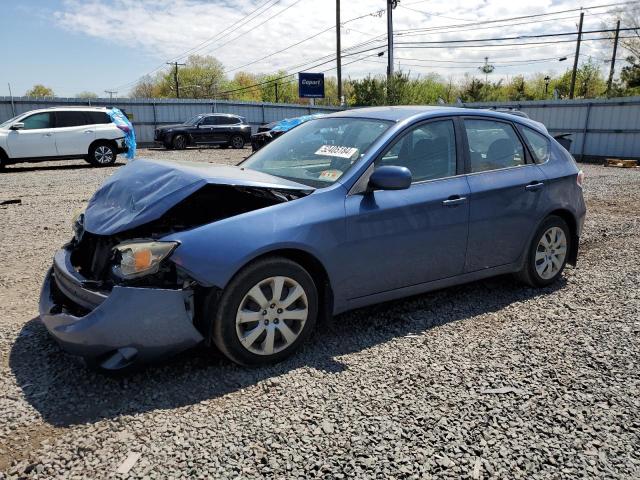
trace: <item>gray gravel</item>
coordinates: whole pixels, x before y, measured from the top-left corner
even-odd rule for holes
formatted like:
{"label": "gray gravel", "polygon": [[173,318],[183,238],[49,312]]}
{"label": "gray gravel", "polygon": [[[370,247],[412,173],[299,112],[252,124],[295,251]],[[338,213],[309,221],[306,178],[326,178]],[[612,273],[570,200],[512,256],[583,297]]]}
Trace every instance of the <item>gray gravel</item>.
{"label": "gray gravel", "polygon": [[[69,219],[113,168],[95,170],[75,161],[11,167],[0,176],[0,200],[21,199],[22,203],[0,206],[3,253],[0,274],[0,470],[0,478],[211,478],[259,477],[280,478],[490,478],[636,478],[640,477],[639,315],[640,247],[640,171],[585,165],[588,214],[578,269],[567,269],[564,281],[551,288],[535,290],[516,284],[507,276],[343,314],[321,328],[297,356],[271,368],[243,369],[201,349],[120,378],[88,372],[54,344],[36,318],[39,285],[56,249],[70,237]],[[179,152],[141,150],[141,156],[235,163],[250,151],[208,149]]]}

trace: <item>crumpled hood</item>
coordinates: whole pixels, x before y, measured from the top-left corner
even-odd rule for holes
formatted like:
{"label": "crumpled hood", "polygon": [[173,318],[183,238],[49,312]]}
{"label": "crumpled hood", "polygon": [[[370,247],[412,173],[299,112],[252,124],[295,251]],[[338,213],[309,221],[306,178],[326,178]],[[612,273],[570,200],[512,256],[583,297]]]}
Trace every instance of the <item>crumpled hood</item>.
{"label": "crumpled hood", "polygon": [[229,166],[222,166],[189,162],[174,162],[139,159],[120,168],[103,183],[90,200],[84,215],[84,229],[92,234],[109,235],[134,228],[157,219],[174,206],[207,184],[211,184],[297,191],[310,191],[314,188],[253,170]]}

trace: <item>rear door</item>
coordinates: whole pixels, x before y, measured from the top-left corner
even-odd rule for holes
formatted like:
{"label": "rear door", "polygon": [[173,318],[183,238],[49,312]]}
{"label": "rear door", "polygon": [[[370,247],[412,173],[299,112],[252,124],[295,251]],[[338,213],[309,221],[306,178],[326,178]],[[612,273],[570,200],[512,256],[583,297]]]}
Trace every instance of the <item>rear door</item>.
{"label": "rear door", "polygon": [[87,155],[89,147],[96,137],[96,126],[89,124],[89,120],[84,111],[72,110],[66,111],[55,111],[56,120],[55,127],[56,147],[59,156],[66,156]]}
{"label": "rear door", "polygon": [[470,272],[512,263],[518,260],[526,247],[526,243],[543,214],[545,202],[545,177],[539,168],[531,160],[515,128],[510,122],[485,118],[464,118],[464,125],[467,159],[468,179],[470,190],[470,209],[469,238],[465,271]]}
{"label": "rear door", "polygon": [[20,121],[24,124],[24,128],[20,130],[10,130],[7,138],[8,151],[10,158],[32,158],[56,156],[55,134],[53,129],[54,121],[53,113],[49,112],[41,112],[28,116]]}
{"label": "rear door", "polygon": [[348,298],[355,298],[454,276],[463,273],[466,251],[469,208],[469,188],[463,172],[462,162],[458,163],[456,127],[452,118],[427,122],[409,129],[375,162],[376,166],[391,165],[408,167],[411,172],[413,181],[410,189],[379,191],[350,195],[345,199],[347,238],[345,258],[354,266],[346,286]]}

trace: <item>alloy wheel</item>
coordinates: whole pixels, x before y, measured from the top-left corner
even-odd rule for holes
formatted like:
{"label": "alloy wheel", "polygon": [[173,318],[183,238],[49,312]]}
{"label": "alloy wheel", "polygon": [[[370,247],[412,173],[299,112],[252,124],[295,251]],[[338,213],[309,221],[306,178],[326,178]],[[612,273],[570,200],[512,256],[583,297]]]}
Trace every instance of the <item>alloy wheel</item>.
{"label": "alloy wheel", "polygon": [[101,145],[96,148],[94,155],[96,161],[101,164],[106,164],[110,163],[113,159],[113,152],[111,148],[107,146]]}
{"label": "alloy wheel", "polygon": [[237,149],[245,147],[244,146],[244,142],[242,138],[238,136],[234,136],[232,139],[232,143],[233,147]]}
{"label": "alloy wheel", "polygon": [[247,292],[240,303],[236,316],[236,333],[243,347],[252,353],[259,355],[272,355],[281,351],[293,344],[302,332],[309,313],[309,306],[306,293],[301,285],[294,279],[283,276],[275,276],[260,281]]}
{"label": "alloy wheel", "polygon": [[554,277],[563,267],[567,252],[567,239],[564,231],[560,228],[555,226],[546,230],[540,239],[536,248],[535,261],[535,266],[537,274],[544,280],[548,280]]}

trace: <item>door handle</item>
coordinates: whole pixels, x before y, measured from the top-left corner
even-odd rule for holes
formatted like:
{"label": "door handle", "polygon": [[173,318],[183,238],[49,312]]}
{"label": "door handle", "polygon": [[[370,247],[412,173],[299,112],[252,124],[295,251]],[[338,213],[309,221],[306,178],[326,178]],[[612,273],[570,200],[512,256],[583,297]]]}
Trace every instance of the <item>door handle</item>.
{"label": "door handle", "polygon": [[92,133],[95,131],[91,130],[85,130],[84,133]]}
{"label": "door handle", "polygon": [[525,186],[525,190],[530,191],[538,191],[545,187],[543,182],[533,182]]}
{"label": "door handle", "polygon": [[48,137],[52,136],[54,134],[50,133],[46,133],[44,134],[43,135],[43,136]]}
{"label": "door handle", "polygon": [[453,195],[448,198],[441,203],[445,206],[450,207],[454,207],[462,204],[466,202],[467,198],[457,195]]}

